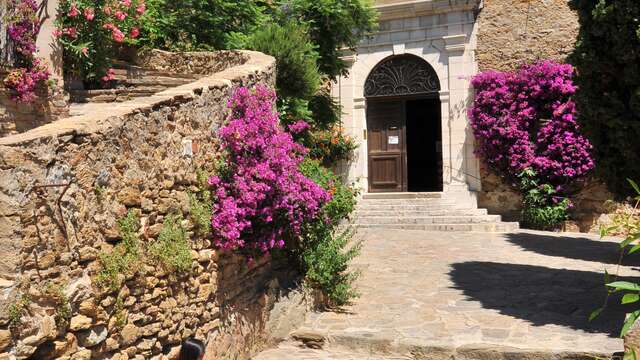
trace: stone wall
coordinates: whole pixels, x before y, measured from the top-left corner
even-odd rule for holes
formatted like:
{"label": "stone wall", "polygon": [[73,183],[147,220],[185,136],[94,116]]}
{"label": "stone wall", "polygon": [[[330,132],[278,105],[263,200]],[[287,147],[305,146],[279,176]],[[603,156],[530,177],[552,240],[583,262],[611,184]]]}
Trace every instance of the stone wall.
{"label": "stone wall", "polygon": [[573,50],[579,27],[577,14],[569,8],[567,0],[484,0],[477,21],[478,26],[477,59],[481,70],[511,70],[523,62],[528,62],[540,59],[553,59],[561,61]]}
{"label": "stone wall", "polygon": [[[189,194],[198,191],[197,172],[212,170],[215,138],[211,134],[222,125],[227,113],[226,103],[234,88],[262,83],[273,86],[275,79],[275,60],[256,52],[243,52],[245,61],[189,84],[169,89],[152,96],[93,109],[92,113],[59,120],[24,133],[0,139],[0,350],[0,359],[48,358],[69,359],[159,359],[175,357],[182,339],[190,335],[209,340],[209,359],[245,358],[267,340],[265,328],[280,324],[268,315],[276,299],[284,295],[282,290],[293,275],[281,264],[264,259],[250,266],[242,257],[217,251],[208,237],[198,235],[191,218]],[[170,214],[182,214],[184,220],[178,222],[186,232],[192,260],[190,270],[178,271],[158,259],[152,250],[166,228],[163,224]],[[116,223],[130,212],[139,218],[139,229],[126,234]],[[131,262],[125,258],[134,252],[126,249],[118,258],[108,255],[130,247],[132,237],[138,239],[137,256]],[[126,268],[109,267],[109,260],[126,261]],[[111,275],[111,286],[104,286],[104,274]],[[294,302],[303,304],[299,295]]]}

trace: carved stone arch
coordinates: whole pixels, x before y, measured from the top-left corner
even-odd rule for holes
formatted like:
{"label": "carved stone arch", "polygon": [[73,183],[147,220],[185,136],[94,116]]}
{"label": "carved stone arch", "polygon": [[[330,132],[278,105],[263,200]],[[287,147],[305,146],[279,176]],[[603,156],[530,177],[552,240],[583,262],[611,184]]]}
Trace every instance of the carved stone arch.
{"label": "carved stone arch", "polygon": [[423,59],[417,56],[409,54],[403,54],[389,57],[381,61],[371,72],[366,79],[364,87],[364,93],[365,97],[369,98],[389,96],[414,95],[434,94],[439,92],[441,88],[437,74],[431,65]]}

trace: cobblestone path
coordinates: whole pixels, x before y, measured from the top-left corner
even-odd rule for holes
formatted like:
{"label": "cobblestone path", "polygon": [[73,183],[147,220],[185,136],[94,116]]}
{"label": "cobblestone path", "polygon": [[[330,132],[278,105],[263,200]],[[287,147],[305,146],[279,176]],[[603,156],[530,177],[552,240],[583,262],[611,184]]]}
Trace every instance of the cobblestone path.
{"label": "cobblestone path", "polygon": [[[621,340],[616,337],[626,309],[617,304],[619,299],[613,299],[602,317],[591,323],[587,322],[588,314],[604,300],[603,269],[615,274],[619,245],[613,240],[601,240],[596,237],[579,234],[573,235],[523,231],[510,234],[458,233],[388,230],[360,231],[358,236],[364,240],[363,253],[352,265],[363,272],[357,284],[362,297],[339,312],[311,313],[300,331],[326,339],[322,349],[308,349],[292,339],[257,355],[256,360],[295,359],[435,359],[592,359],[596,356],[609,356],[623,349]],[[619,273],[626,277],[638,276],[639,259],[629,258],[633,262],[621,267]]]}

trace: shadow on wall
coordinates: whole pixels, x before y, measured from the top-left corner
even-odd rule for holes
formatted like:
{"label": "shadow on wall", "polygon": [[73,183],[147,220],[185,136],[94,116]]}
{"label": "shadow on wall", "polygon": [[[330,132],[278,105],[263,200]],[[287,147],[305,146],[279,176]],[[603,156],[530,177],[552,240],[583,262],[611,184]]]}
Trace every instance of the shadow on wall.
{"label": "shadow on wall", "polygon": [[[562,269],[556,269],[539,266],[485,262],[466,262],[453,264],[449,274],[454,284],[454,288],[461,290],[470,300],[479,301],[484,308],[498,310],[501,314],[518,318],[531,322],[533,326],[554,325],[566,326],[587,332],[605,333],[612,337],[617,337],[625,317],[625,313],[635,310],[634,306],[623,306],[619,304],[620,300],[619,296],[612,296],[606,310],[593,322],[588,321],[589,314],[595,309],[602,305],[606,294],[603,273]],[[626,280],[638,282],[640,278]]]}
{"label": "shadow on wall", "polygon": [[[507,235],[507,240],[513,244],[518,246],[527,251],[532,251],[543,255],[561,257],[580,260],[598,262],[608,264],[617,264],[620,256],[620,248],[618,242],[608,241],[601,241],[584,237],[577,238],[575,237],[551,236],[541,234],[529,233],[515,233]],[[630,266],[640,266],[640,255],[630,255],[623,258],[623,265]]]}

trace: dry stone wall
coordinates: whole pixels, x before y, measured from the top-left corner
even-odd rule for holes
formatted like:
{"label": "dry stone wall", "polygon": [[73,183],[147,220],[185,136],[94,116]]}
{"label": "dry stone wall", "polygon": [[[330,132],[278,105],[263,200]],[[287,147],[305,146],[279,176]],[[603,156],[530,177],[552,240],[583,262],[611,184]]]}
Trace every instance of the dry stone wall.
{"label": "dry stone wall", "polygon": [[[256,52],[242,52],[242,64],[230,63],[224,69],[189,84],[170,89],[149,97],[116,104],[107,104],[91,113],[59,120],[24,133],[0,138],[0,359],[162,359],[175,357],[182,339],[190,335],[209,340],[209,359],[243,358],[266,342],[266,328],[278,327],[280,321],[269,316],[276,298],[283,296],[282,289],[293,277],[285,265],[264,259],[250,266],[243,257],[217,251],[208,237],[199,235],[190,214],[192,206],[189,197],[200,189],[197,173],[211,171],[214,161],[214,131],[220,127],[227,114],[226,104],[234,88],[262,83],[273,87],[275,79],[275,60]],[[188,248],[165,246],[159,254],[153,250],[167,231],[166,220],[173,214],[183,214],[176,227],[186,234]],[[172,259],[188,257],[187,268],[183,270],[168,265]],[[132,231],[117,223],[129,214],[136,221]],[[303,303],[298,295],[293,302]]]}

